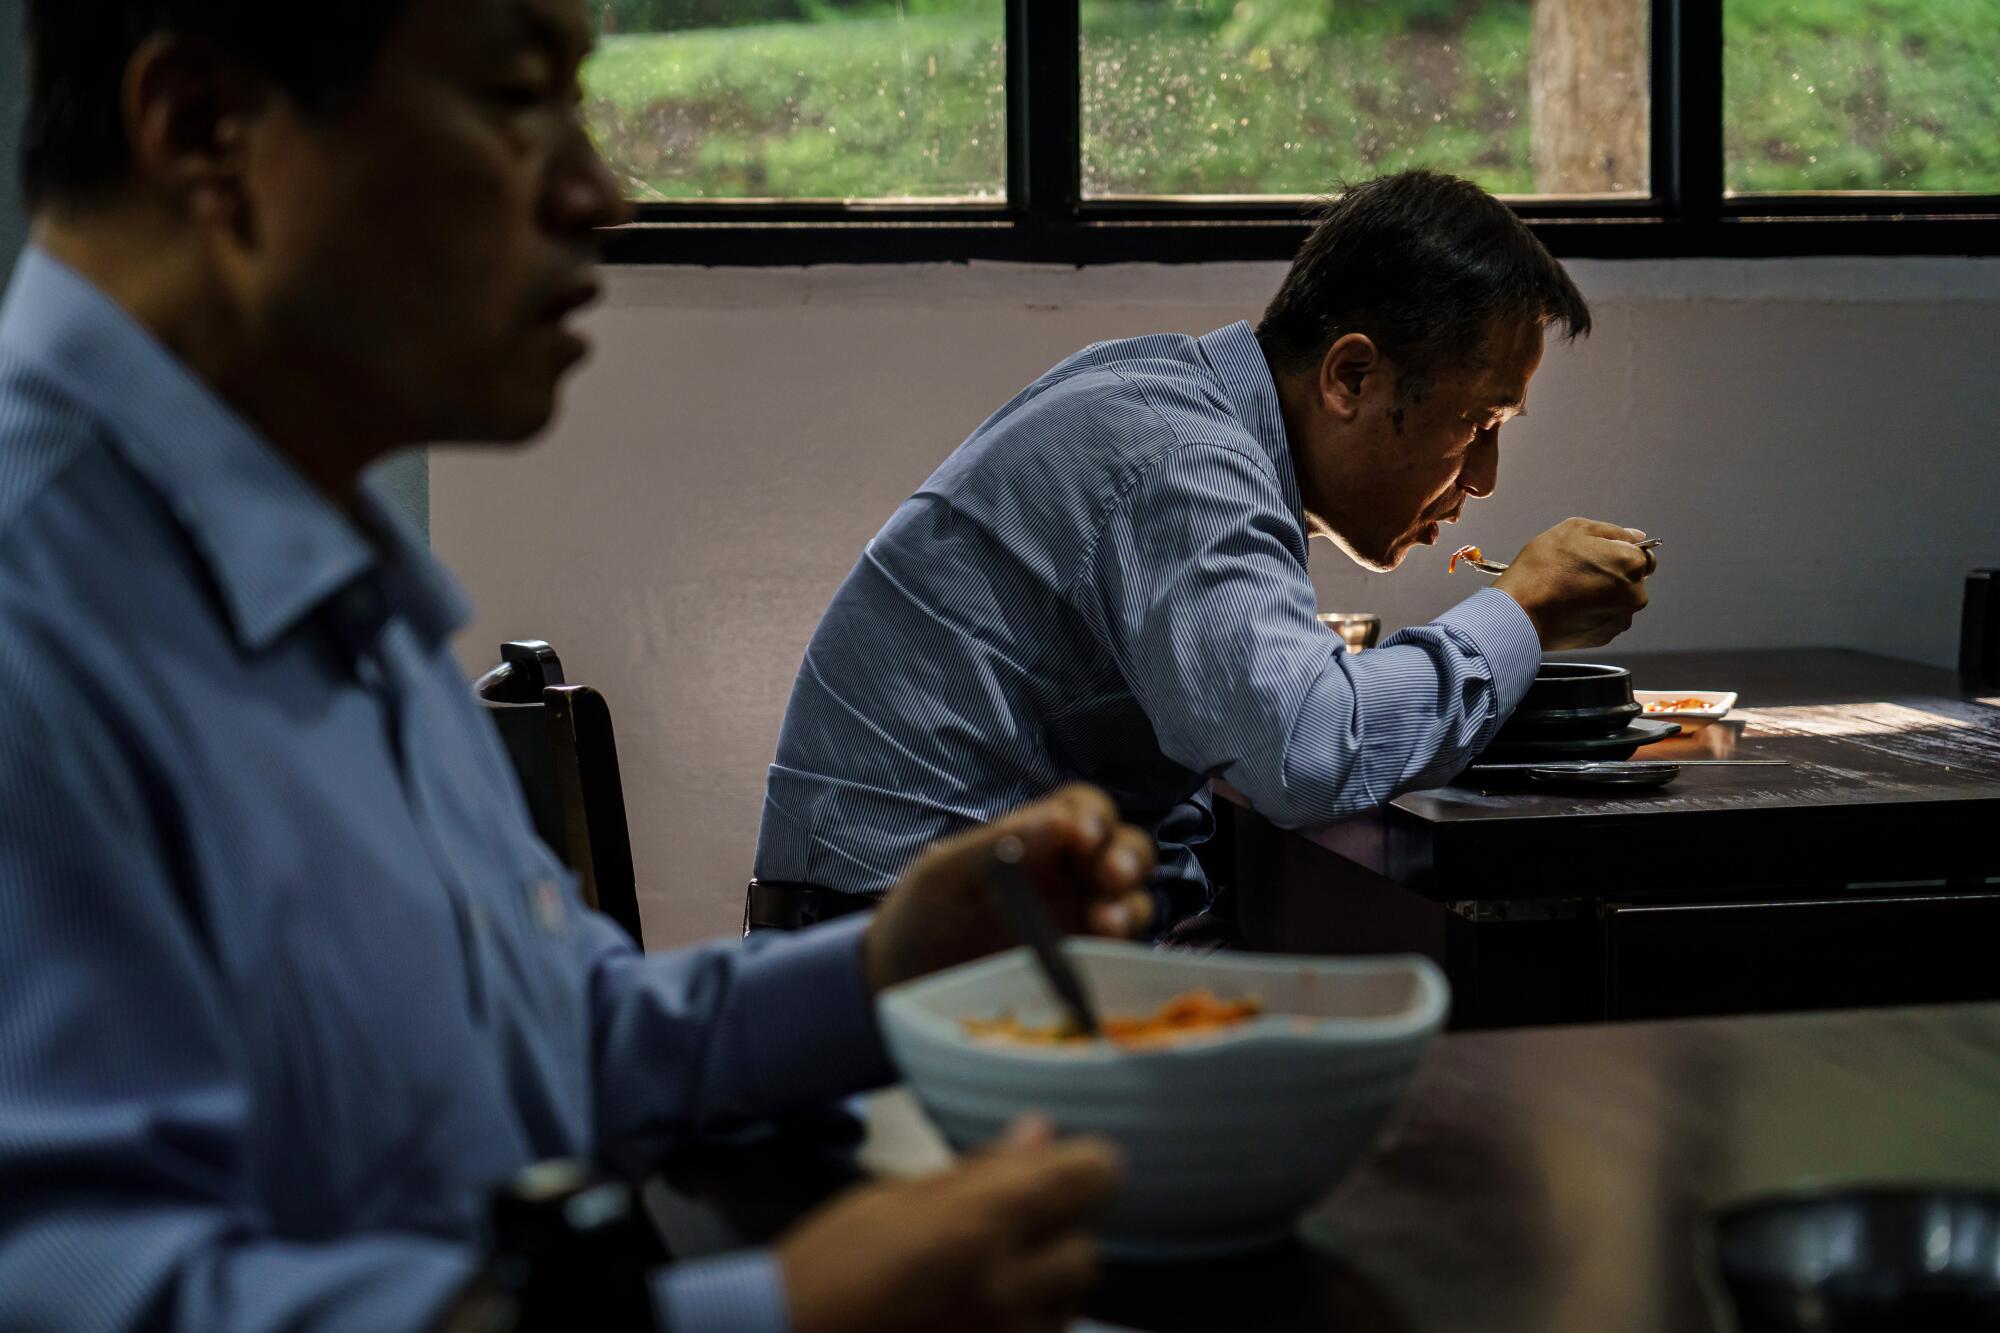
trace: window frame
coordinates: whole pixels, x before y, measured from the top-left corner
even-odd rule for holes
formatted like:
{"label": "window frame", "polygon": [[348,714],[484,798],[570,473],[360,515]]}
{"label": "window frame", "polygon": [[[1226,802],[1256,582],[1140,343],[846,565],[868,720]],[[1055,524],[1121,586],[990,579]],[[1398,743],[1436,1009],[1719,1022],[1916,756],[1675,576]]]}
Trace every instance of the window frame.
{"label": "window frame", "polygon": [[[993,260],[1069,264],[1289,260],[1307,232],[1310,200],[1086,199],[1082,191],[1080,0],[1006,0],[1007,195],[1004,203],[887,204],[793,201],[641,203],[634,222],[604,233],[606,262],[745,266]],[[2000,195],[1860,193],[1726,194],[1724,187],[1723,0],[1651,0],[1651,196],[1628,199],[1522,199],[1509,202],[1554,254],[1563,258],[1762,257],[1836,255],[1992,255],[2000,252]]]}

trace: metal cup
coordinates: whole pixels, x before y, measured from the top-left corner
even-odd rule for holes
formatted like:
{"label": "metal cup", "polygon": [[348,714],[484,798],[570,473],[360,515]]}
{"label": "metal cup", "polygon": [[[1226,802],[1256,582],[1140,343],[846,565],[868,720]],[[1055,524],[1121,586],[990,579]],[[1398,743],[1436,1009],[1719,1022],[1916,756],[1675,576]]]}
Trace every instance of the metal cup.
{"label": "metal cup", "polygon": [[1381,618],[1371,613],[1321,612],[1317,617],[1320,623],[1340,636],[1344,642],[1349,653],[1356,653],[1376,645],[1381,635]]}

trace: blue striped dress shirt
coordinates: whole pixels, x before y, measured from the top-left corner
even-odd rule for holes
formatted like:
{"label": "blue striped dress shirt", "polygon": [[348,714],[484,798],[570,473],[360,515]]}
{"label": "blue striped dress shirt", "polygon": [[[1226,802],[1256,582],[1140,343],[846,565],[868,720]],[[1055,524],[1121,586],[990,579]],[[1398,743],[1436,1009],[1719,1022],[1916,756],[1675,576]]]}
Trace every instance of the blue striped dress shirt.
{"label": "blue striped dress shirt", "polygon": [[[474,1268],[486,1189],[531,1161],[620,1145],[655,1152],[712,1125],[843,1095],[889,1076],[859,972],[858,936],[846,923],[766,947],[724,946],[650,957],[575,899],[571,879],[536,838],[496,737],[455,667],[447,639],[466,611],[450,580],[372,495],[352,519],[332,506],[108,298],[48,256],[29,251],[0,310],[0,895],[0,1330],[395,1331],[423,1327]],[[785,1330],[789,1320],[774,1261],[762,1252],[673,1266],[654,1278],[655,1301],[676,1333]]]}
{"label": "blue striped dress shirt", "polygon": [[1438,619],[1355,656],[1317,622],[1301,502],[1273,378],[1252,329],[1240,322],[1203,336],[1157,335],[1094,345],[1062,362],[991,416],[886,523],[841,586],[806,649],[768,776],[756,861],[758,877],[878,893],[925,844],[1079,778],[1101,785],[1162,843],[1161,888],[1169,917],[1201,906],[1206,883],[1190,849],[1213,829],[1208,782],[1223,777],[1282,826],[1321,825],[1450,776],[1482,748],[1526,691],[1541,657],[1531,621],[1506,593],[1483,589]]}

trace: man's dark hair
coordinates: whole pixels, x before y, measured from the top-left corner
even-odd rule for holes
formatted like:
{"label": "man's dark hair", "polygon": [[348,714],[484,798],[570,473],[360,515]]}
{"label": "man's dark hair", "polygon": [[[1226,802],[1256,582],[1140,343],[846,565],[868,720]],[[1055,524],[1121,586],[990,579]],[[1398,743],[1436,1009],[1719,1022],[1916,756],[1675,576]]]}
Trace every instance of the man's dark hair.
{"label": "man's dark hair", "polygon": [[22,195],[31,210],[52,198],[80,199],[119,184],[131,163],[120,99],[125,68],[143,43],[155,34],[172,33],[208,39],[224,52],[270,77],[301,109],[328,113],[365,86],[384,38],[411,0],[351,0],[309,5],[257,0],[29,0],[25,17],[29,97],[22,137]]}
{"label": "man's dark hair", "polygon": [[1433,171],[1415,170],[1379,178],[1348,189],[1325,207],[1256,331],[1273,368],[1289,375],[1314,371],[1334,342],[1349,332],[1365,333],[1397,364],[1400,397],[1419,400],[1444,370],[1455,365],[1474,366],[1497,327],[1557,324],[1568,339],[1587,334],[1592,323],[1586,301],[1561,267],[1510,209],[1469,181]]}

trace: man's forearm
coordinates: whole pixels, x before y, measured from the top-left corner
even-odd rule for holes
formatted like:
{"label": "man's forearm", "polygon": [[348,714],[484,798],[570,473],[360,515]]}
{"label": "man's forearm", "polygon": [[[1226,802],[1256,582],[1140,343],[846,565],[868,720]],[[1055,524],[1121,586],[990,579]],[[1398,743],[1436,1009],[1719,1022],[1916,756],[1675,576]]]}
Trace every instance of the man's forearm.
{"label": "man's forearm", "polygon": [[1308,693],[1287,740],[1280,779],[1246,786],[1246,794],[1266,818],[1291,827],[1318,825],[1379,806],[1402,791],[1451,776],[1484,747],[1527,690],[1540,663],[1540,646],[1532,623],[1511,598],[1487,588],[1427,625],[1400,632],[1381,647],[1356,656],[1334,656],[1325,675]]}

